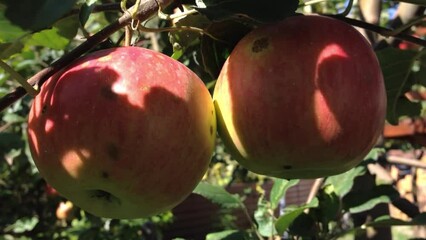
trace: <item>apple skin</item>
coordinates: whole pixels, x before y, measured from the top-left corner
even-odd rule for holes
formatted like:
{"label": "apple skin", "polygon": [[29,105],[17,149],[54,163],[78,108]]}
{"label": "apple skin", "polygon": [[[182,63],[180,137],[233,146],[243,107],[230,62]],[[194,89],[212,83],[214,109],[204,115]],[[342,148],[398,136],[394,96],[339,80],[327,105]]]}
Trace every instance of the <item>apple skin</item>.
{"label": "apple skin", "polygon": [[122,47],[95,52],[78,60],[62,71],[51,77],[42,87],[40,92],[34,100],[29,114],[28,131],[30,150],[41,175],[63,196],[81,208],[99,217],[126,219],[146,217],[169,210],[185,199],[197,185],[208,168],[214,147],[216,134],[216,118],[211,96],[204,84],[192,71],[182,64],[163,54],[146,49],[135,47]]}
{"label": "apple skin", "polygon": [[328,17],[310,15],[312,16],[292,16],[278,23],[261,27],[246,35],[236,46],[225,63],[217,80],[213,97],[218,119],[218,131],[227,148],[238,162],[255,173],[288,179],[297,178],[316,178],[342,173],[357,165],[373,147],[381,133],[385,121],[386,99],[383,77],[377,58],[368,42],[350,25]]}

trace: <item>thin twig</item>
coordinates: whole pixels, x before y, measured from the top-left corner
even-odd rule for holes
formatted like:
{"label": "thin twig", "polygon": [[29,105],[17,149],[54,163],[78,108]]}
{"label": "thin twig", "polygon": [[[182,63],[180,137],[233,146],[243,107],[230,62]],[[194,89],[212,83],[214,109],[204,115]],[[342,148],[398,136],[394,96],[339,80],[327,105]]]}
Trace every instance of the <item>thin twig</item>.
{"label": "thin twig", "polygon": [[248,220],[252,228],[256,235],[259,239],[259,240],[263,240],[263,238],[257,229],[257,228],[250,215],[245,205],[243,204],[240,205],[240,206]]}
{"label": "thin twig", "polygon": [[407,158],[395,156],[387,156],[387,158],[386,158],[389,163],[406,165],[412,167],[420,168],[422,169],[426,169],[426,163],[424,163],[418,160],[414,159]]}
{"label": "thin twig", "polygon": [[348,5],[342,13],[339,13],[339,15],[346,17],[350,12],[352,10],[353,4],[353,0],[349,0]]}
{"label": "thin twig", "polygon": [[322,185],[324,181],[324,178],[319,178],[315,180],[312,186],[307,199],[306,201],[306,205],[307,203],[308,205],[317,194],[321,188]]}
{"label": "thin twig", "polygon": [[325,15],[345,22],[354,26],[360,27],[370,31],[375,32],[383,36],[388,37],[393,37],[413,43],[421,46],[426,47],[426,41],[422,39],[412,36],[408,34],[400,33],[394,34],[394,30],[382,27],[372,24],[367,23],[363,21],[346,17],[339,15]]}
{"label": "thin twig", "polygon": [[394,29],[391,34],[390,36],[395,36],[395,35],[400,33],[410,28],[414,25],[418,24],[424,21],[425,17],[426,16],[422,16],[410,21],[410,22],[399,27]]}

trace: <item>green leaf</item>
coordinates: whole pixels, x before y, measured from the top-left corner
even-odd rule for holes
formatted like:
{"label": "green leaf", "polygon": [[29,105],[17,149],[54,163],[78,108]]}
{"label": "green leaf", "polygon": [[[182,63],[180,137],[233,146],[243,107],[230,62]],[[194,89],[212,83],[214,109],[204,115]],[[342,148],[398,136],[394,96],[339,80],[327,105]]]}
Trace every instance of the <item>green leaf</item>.
{"label": "green leaf", "polygon": [[349,193],[342,199],[343,203],[345,209],[347,209],[352,213],[357,213],[369,210],[373,208],[377,205],[381,203],[388,203],[397,197],[399,197],[398,191],[391,185],[379,185],[364,191],[353,191]]}
{"label": "green leaf", "polygon": [[24,142],[19,135],[11,133],[6,132],[2,132],[1,134],[0,132],[0,155],[2,155],[6,154],[12,149],[22,149],[24,145]]}
{"label": "green leaf", "polygon": [[259,199],[257,208],[254,214],[254,217],[258,226],[258,230],[261,235],[265,237],[272,237],[272,236],[276,235],[276,230],[274,224],[275,219],[273,210],[270,208],[270,204],[261,197]]}
{"label": "green leaf", "polygon": [[25,30],[39,31],[49,27],[63,16],[72,9],[77,0],[63,0],[59,1],[55,0],[4,0],[6,7],[5,16],[14,24],[20,27]]}
{"label": "green leaf", "polygon": [[24,233],[24,232],[33,230],[39,221],[40,220],[36,217],[31,217],[33,218],[27,218],[19,219],[12,225],[5,227],[6,231],[12,231],[15,233]]}
{"label": "green leaf", "polygon": [[319,217],[322,221],[323,222],[329,222],[334,220],[339,213],[339,212],[341,208],[340,199],[337,195],[332,184],[328,185],[325,185],[323,189],[322,188],[318,195],[319,204],[319,208],[317,209]]}
{"label": "green leaf", "polygon": [[386,48],[377,52],[376,53],[382,70],[386,88],[388,102],[387,111],[387,120],[392,124],[397,124],[400,115],[401,115],[398,111],[398,103],[402,97],[404,98],[403,94],[412,88],[410,87],[414,84],[411,80],[410,76],[412,69],[414,63],[419,54],[417,51],[405,50],[401,50],[394,48]]}
{"label": "green leaf", "polygon": [[19,27],[11,23],[4,15],[5,10],[5,6],[0,4],[0,43],[11,42],[28,33],[28,32],[23,30]]}
{"label": "green leaf", "polygon": [[414,78],[413,82],[426,86],[426,54],[421,54],[414,64],[412,75],[410,76]]}
{"label": "green leaf", "polygon": [[[207,27],[205,31],[209,33],[209,36],[205,35],[202,36],[201,41],[200,48],[202,60],[202,65],[206,72],[208,72],[213,79],[217,79],[218,76],[223,65],[230,53],[234,47],[246,34],[252,30],[252,28],[240,22],[233,20],[225,20],[227,21],[214,22]],[[211,37],[212,35],[214,39]]]}
{"label": "green leaf", "polygon": [[[189,30],[183,30],[169,32],[169,38],[170,42],[174,47],[177,43],[184,52],[189,47],[197,45],[200,41],[201,33]],[[184,18],[180,19],[175,23],[176,27],[184,28],[185,26],[189,26],[194,27],[199,29],[203,29],[207,27],[211,22],[205,17],[201,15],[189,15]]]}
{"label": "green leaf", "polygon": [[315,235],[317,234],[318,230],[316,227],[316,223],[312,216],[303,212],[290,224],[288,231],[289,233],[290,234],[294,236],[299,236],[303,238],[301,239],[314,239]]}
{"label": "green leaf", "polygon": [[72,38],[76,35],[79,25],[78,21],[75,15],[70,17],[64,18],[55,23],[51,29],[44,30],[40,32],[33,34],[30,39],[26,43],[27,45],[42,46],[58,50],[65,48],[69,43]]}
{"label": "green leaf", "polygon": [[26,121],[26,118],[22,116],[15,113],[8,113],[4,115],[3,120],[4,121],[7,123],[15,123],[22,122]]}
{"label": "green leaf", "polygon": [[209,183],[204,182],[200,182],[196,188],[194,189],[193,193],[198,194],[221,206],[225,208],[239,208],[244,205],[243,204],[239,197],[237,195],[233,195],[229,193],[224,189],[221,187],[209,184]]}
{"label": "green leaf", "polygon": [[319,202],[317,198],[315,198],[308,204],[307,204],[297,207],[287,207],[285,210],[285,214],[278,218],[278,219],[275,224],[276,229],[278,233],[278,234],[282,235],[289,227],[298,216],[303,213],[304,210],[310,208],[314,208],[318,206]]}
{"label": "green leaf", "polygon": [[354,168],[346,172],[341,174],[328,177],[325,184],[332,184],[335,192],[338,196],[343,197],[352,189],[354,181],[356,177],[364,175],[367,171],[367,165],[370,163],[375,161],[378,157],[381,150],[376,148],[375,148],[367,155],[364,161]]}
{"label": "green leaf", "polygon": [[97,1],[86,1],[81,7],[79,13],[79,22],[81,27],[84,27],[90,16],[93,10],[96,5],[94,3]]}
{"label": "green leaf", "polygon": [[289,180],[274,178],[274,182],[273,186],[271,190],[270,197],[271,208],[274,209],[278,206],[280,199],[281,199],[285,196],[286,192],[290,187],[294,186],[299,183],[299,180],[295,179],[293,180]]}
{"label": "green leaf", "polygon": [[414,218],[410,221],[405,221],[398,219],[393,218],[389,216],[382,216],[377,218],[372,222],[365,224],[365,226],[374,227],[381,227],[402,226],[415,226],[419,225],[424,226],[426,225],[426,212],[422,213],[421,213]]}
{"label": "green leaf", "polygon": [[207,234],[206,239],[207,240],[239,240],[252,239],[251,234],[247,232],[243,231],[235,230],[226,230],[226,231],[211,233]]}

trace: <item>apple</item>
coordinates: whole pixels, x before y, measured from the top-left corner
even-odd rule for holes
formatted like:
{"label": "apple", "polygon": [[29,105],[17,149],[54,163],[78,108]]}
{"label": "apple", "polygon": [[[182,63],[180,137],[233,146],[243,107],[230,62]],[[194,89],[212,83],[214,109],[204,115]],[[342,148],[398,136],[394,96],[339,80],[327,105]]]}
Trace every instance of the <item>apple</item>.
{"label": "apple", "polygon": [[314,178],[338,174],[346,171],[358,164],[374,146],[381,133],[385,121],[386,99],[383,77],[376,55],[368,43],[359,32],[346,23],[324,16],[308,15],[310,16],[293,16],[276,23],[259,27],[244,37],[233,50],[222,68],[215,87],[213,97],[218,117],[218,131],[227,148],[239,163],[255,173],[288,179],[297,178]]}
{"label": "apple", "polygon": [[163,54],[139,47],[121,47],[94,52],[81,58],[47,80],[34,100],[29,114],[28,125],[28,137],[30,149],[36,165],[44,179],[63,196],[82,209],[100,217],[126,219],[146,217],[169,210],[185,199],[201,180],[208,167],[215,143],[216,127],[216,118],[211,96],[204,84],[192,71],[182,64]]}

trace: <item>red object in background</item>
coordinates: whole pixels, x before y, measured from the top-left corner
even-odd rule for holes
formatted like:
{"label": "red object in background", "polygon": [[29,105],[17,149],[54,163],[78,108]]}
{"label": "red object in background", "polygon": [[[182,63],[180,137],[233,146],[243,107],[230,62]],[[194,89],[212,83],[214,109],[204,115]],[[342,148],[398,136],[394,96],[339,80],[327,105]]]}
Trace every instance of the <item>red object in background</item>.
{"label": "red object in background", "polygon": [[48,196],[53,197],[59,196],[59,194],[57,190],[50,185],[46,183],[45,187],[45,191]]}
{"label": "red object in background", "polygon": [[[401,139],[405,139],[413,143],[419,144],[426,147],[426,117],[420,117],[416,117],[401,119],[398,124],[399,125],[394,125],[386,124],[384,128],[383,134],[384,138],[390,139],[394,138]],[[411,101],[426,101],[426,91],[409,91],[404,95]]]}

